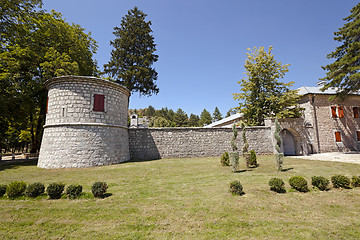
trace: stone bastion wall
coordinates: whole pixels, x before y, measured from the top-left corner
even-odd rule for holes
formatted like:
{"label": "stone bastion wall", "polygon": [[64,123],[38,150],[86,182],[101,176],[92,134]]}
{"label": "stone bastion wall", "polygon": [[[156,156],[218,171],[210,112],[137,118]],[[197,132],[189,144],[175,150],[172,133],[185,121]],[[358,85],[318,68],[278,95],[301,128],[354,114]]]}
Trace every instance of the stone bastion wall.
{"label": "stone bastion wall", "polygon": [[[206,157],[219,156],[226,151],[230,151],[230,140],[233,134],[232,128],[127,128],[129,90],[113,82],[93,77],[64,76],[51,79],[45,82],[48,92],[48,100],[46,120],[38,164],[39,168],[70,168],[89,167],[121,163],[130,160],[148,160],[164,158]],[[249,150],[255,150],[257,154],[270,154],[274,152],[271,125],[262,127],[247,127],[246,134],[249,145]],[[241,152],[242,146],[242,138],[241,129],[237,129],[239,133],[237,140],[238,151]]]}
{"label": "stone bastion wall", "polygon": [[[131,159],[138,160],[146,160],[164,158],[206,157],[219,156],[226,151],[231,151],[230,142],[233,133],[231,128],[133,128],[129,128],[129,143]],[[248,127],[246,131],[246,135],[249,145],[249,150],[254,150],[258,154],[273,154],[274,148],[270,127]],[[238,136],[236,141],[239,153],[243,147],[241,129],[238,129]]]}
{"label": "stone bastion wall", "polygon": [[105,80],[93,77],[65,76],[48,80],[45,84],[48,90],[48,100],[46,120],[42,142],[39,156],[38,167],[43,168],[59,168],[88,167],[120,163],[130,160],[127,121],[128,100],[129,91],[123,87],[115,83]]}

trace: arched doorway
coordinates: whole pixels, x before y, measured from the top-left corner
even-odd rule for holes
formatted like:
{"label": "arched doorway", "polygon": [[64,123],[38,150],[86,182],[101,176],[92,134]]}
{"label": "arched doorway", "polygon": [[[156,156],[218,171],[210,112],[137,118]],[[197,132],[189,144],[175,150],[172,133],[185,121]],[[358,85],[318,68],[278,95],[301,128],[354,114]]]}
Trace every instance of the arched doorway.
{"label": "arched doorway", "polygon": [[280,133],[281,139],[282,137],[281,152],[283,152],[285,156],[294,155],[296,155],[295,140],[293,135],[289,130],[285,129],[283,129]]}

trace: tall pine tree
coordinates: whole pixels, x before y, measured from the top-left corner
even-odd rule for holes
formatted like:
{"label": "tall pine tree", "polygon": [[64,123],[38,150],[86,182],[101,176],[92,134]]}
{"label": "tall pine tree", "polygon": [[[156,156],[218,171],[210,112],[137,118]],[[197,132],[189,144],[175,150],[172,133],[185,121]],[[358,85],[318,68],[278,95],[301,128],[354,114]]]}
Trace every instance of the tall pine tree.
{"label": "tall pine tree", "polygon": [[284,77],[285,73],[288,72],[288,65],[283,65],[275,60],[274,55],[271,53],[272,47],[266,52],[262,46],[260,49],[255,48],[251,54],[247,53],[247,59],[244,66],[247,72],[247,76],[238,82],[241,86],[241,93],[234,93],[234,99],[243,101],[239,105],[238,110],[242,112],[245,120],[248,125],[264,125],[265,118],[270,117],[286,118],[287,117],[299,117],[301,114],[301,108],[297,107],[297,103],[299,99],[296,91],[288,89],[293,85],[293,82],[285,83],[278,80]]}
{"label": "tall pine tree", "polygon": [[219,107],[215,107],[215,109],[213,113],[213,119],[217,121],[218,121],[222,119],[222,115],[218,108]]}
{"label": "tall pine tree", "polygon": [[115,27],[114,30],[115,40],[109,43],[115,48],[111,52],[111,58],[109,62],[104,65],[104,72],[121,84],[130,90],[130,92],[138,92],[142,95],[148,95],[157,94],[159,90],[155,82],[157,79],[158,74],[152,66],[158,59],[158,55],[155,54],[156,48],[152,34],[151,25],[151,21],[144,21],[147,15],[136,7],[128,11],[128,14],[122,18],[120,27]]}
{"label": "tall pine tree", "polygon": [[212,122],[212,118],[210,113],[205,109],[201,112],[199,124],[201,127],[205,125],[211,124]]}
{"label": "tall pine tree", "polygon": [[327,71],[326,76],[320,80],[324,83],[323,91],[331,87],[337,87],[339,96],[343,97],[347,94],[351,93],[360,89],[360,3],[359,3],[351,9],[351,13],[348,17],[343,19],[348,22],[335,33],[334,40],[341,42],[343,44],[336,48],[334,52],[328,54],[327,58],[332,59],[336,60],[332,63],[321,68]]}

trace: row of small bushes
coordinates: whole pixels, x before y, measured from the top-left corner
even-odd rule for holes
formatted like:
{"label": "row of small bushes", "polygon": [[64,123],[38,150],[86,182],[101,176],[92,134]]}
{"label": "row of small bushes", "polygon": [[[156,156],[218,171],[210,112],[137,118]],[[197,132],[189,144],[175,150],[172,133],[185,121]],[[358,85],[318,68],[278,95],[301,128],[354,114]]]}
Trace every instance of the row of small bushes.
{"label": "row of small bushes", "polygon": [[[354,187],[360,187],[360,176],[353,176],[351,180],[347,177],[342,175],[336,175],[331,177],[331,182],[334,188],[347,188],[347,189],[351,188],[350,185]],[[305,178],[300,176],[294,176],[289,179],[289,183],[292,188],[300,192],[309,192],[308,184]],[[325,178],[321,176],[315,176],[311,178],[311,184],[315,187],[322,191],[328,190],[330,182],[329,179]],[[272,178],[269,182],[270,190],[279,193],[286,193],[285,185],[284,181],[279,178]],[[244,195],[243,187],[239,180],[235,180],[230,182],[230,192],[234,195]]]}
{"label": "row of small bushes", "polygon": [[[20,197],[24,195],[28,197],[34,198],[44,194],[45,190],[44,184],[38,182],[27,185],[24,181],[14,181],[7,185],[0,185],[0,198],[6,194],[8,198],[15,198]],[[65,184],[59,183],[51,183],[46,187],[46,192],[50,199],[60,199],[62,196],[65,188]],[[92,193],[94,197],[103,198],[106,191],[108,187],[105,182],[95,182],[91,188]],[[71,199],[75,199],[81,195],[83,188],[81,185],[69,185],[65,191],[66,196]]]}
{"label": "row of small bushes", "polygon": [[[257,162],[257,158],[256,153],[254,150],[250,150],[252,151],[249,151],[250,156],[249,160],[249,164],[248,162],[247,165],[252,167],[256,167],[258,166]],[[220,160],[221,165],[224,166],[229,166],[230,164],[229,154],[228,152],[224,152],[221,157]]]}
{"label": "row of small bushes", "polygon": [[[331,182],[334,188],[343,188],[350,189],[352,185],[352,187],[360,187],[360,176],[353,176],[351,180],[347,177],[342,175],[336,175],[331,177]],[[301,176],[294,176],[289,179],[289,183],[292,188],[300,192],[309,192],[307,180]],[[312,176],[312,185],[318,189],[322,191],[328,190],[330,182],[327,178],[320,176]],[[276,178],[272,178],[269,182],[270,190],[280,193],[286,192],[285,185],[282,179]]]}

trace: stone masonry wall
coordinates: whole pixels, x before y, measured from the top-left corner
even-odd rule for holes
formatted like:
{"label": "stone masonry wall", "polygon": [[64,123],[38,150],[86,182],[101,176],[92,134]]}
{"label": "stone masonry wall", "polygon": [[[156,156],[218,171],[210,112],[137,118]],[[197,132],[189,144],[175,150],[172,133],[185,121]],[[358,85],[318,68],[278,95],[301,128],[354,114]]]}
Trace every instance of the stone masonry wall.
{"label": "stone masonry wall", "polygon": [[[360,118],[354,118],[353,107],[357,107],[360,108],[360,98],[357,96],[351,96],[347,97],[344,101],[334,100],[329,99],[330,95],[317,95],[314,102],[316,109],[318,124],[318,130],[320,146],[320,152],[347,151],[360,150],[360,145],[357,140],[356,131],[360,131]],[[344,106],[344,118],[332,118],[331,110],[331,106]],[[337,143],[335,140],[335,131],[339,131],[341,134],[342,142]]]}
{"label": "stone masonry wall", "polygon": [[[219,156],[226,151],[231,151],[230,142],[233,133],[231,128],[138,128],[134,129],[129,129],[129,139],[130,157],[134,160],[147,160],[163,158],[207,157]],[[249,150],[254,150],[258,154],[273,154],[273,146],[270,127],[249,127],[246,134],[249,145]],[[241,129],[238,129],[237,145],[240,154],[242,149],[242,140]]]}
{"label": "stone masonry wall", "polygon": [[[48,105],[47,109],[46,122],[39,156],[38,167],[43,168],[59,168],[88,167],[112,164],[124,162],[130,160],[127,121],[127,115],[129,91],[118,84],[105,80],[93,77],[65,76],[48,80],[45,84],[48,89]],[[95,94],[104,95],[104,111],[94,111],[94,98]]]}

